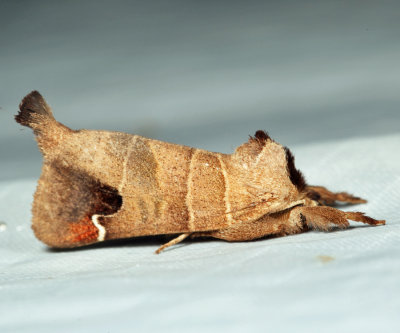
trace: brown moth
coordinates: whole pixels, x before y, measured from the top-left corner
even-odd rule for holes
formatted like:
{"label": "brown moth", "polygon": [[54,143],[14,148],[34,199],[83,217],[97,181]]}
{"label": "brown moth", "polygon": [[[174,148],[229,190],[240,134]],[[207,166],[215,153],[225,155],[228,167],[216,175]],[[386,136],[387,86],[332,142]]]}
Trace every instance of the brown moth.
{"label": "brown moth", "polygon": [[118,132],[85,130],[73,130],[56,121],[49,106],[37,91],[33,91],[22,100],[19,113],[15,117],[17,122],[32,129],[44,158],[42,172],[35,195],[32,209],[33,217],[33,229],[38,239],[54,248],[71,248],[108,240],[140,236],[169,234],[177,236],[158,249],[157,254],[167,247],[178,243],[187,237],[212,237],[230,241],[248,241],[272,235],[279,236],[300,233],[310,229],[329,230],[335,227],[346,228],[351,220],[373,225],[385,224],[385,220],[376,220],[358,212],[347,212],[328,206],[338,201],[354,204],[367,202],[344,192],[334,193],[323,187],[307,185],[300,171],[296,169],[291,151],[272,140],[264,131],[259,131],[231,154],[221,154]]}

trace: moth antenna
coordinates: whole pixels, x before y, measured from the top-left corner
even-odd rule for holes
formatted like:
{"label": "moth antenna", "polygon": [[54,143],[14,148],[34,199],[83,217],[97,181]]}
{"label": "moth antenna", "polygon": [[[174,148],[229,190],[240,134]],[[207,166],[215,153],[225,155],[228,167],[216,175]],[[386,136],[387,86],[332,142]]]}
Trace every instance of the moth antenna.
{"label": "moth antenna", "polygon": [[51,123],[56,123],[50,107],[42,96],[38,91],[33,91],[25,96],[19,106],[19,113],[15,116],[15,120],[22,125],[32,128],[37,135],[47,127]]}

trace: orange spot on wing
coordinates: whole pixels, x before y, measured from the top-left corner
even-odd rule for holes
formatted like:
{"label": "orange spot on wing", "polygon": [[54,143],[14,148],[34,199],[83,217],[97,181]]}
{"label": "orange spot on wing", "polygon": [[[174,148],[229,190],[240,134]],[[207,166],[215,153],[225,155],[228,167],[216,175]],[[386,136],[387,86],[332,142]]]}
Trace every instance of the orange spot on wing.
{"label": "orange spot on wing", "polygon": [[69,234],[70,241],[78,243],[91,243],[97,240],[98,236],[98,229],[93,223],[91,219],[88,216],[81,220],[81,221],[69,224],[70,233]]}

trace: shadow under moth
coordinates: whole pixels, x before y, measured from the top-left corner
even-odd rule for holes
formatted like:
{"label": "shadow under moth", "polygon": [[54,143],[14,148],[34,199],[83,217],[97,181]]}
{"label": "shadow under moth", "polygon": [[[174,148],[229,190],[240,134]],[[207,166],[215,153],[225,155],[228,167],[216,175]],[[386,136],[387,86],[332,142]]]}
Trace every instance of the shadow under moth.
{"label": "shadow under moth", "polygon": [[54,248],[71,248],[108,240],[153,235],[173,235],[172,240],[160,247],[156,253],[189,237],[211,237],[229,241],[248,241],[270,236],[281,236],[299,233],[312,229],[327,231],[333,228],[347,228],[351,220],[373,225],[385,224],[385,220],[376,220],[358,212],[346,212],[329,206],[339,202],[354,204],[367,202],[344,192],[334,193],[323,187],[307,185],[300,171],[295,167],[294,158],[289,149],[272,140],[265,131],[259,131],[231,154],[222,154],[118,132],[87,130],[73,130],[56,121],[48,104],[37,91],[33,91],[22,100],[19,113],[15,117],[17,122],[33,129],[44,161],[32,208],[33,222],[32,227],[38,239]]}

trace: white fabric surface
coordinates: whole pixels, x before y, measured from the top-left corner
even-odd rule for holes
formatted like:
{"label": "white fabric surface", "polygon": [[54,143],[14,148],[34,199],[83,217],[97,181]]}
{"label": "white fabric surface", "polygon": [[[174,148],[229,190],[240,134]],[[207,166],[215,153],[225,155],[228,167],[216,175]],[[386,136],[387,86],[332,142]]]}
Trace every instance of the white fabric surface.
{"label": "white fabric surface", "polygon": [[298,166],[311,184],[324,185],[333,190],[345,190],[369,200],[369,204],[344,208],[348,210],[360,210],[375,218],[387,220],[387,226],[371,227],[356,223],[352,229],[329,233],[311,232],[293,236],[243,243],[228,243],[221,241],[188,241],[167,250],[159,256],[153,253],[163,240],[134,240],[130,242],[62,252],[50,251],[35,238],[30,228],[30,207],[36,179],[0,182],[0,219],[7,225],[0,228],[0,332],[140,332],[163,331],[186,332],[216,331],[242,332],[246,329],[251,331],[310,332],[398,332],[400,320],[400,220],[398,211],[400,199],[400,134],[369,138],[357,138],[297,146],[293,148]]}

